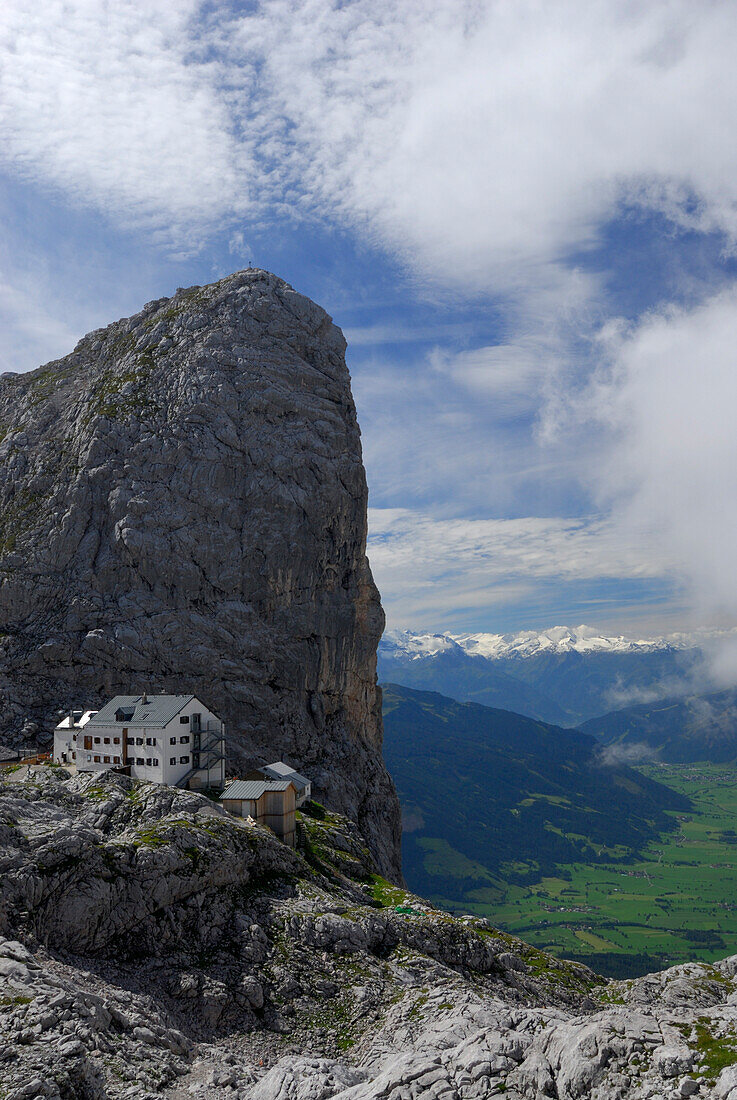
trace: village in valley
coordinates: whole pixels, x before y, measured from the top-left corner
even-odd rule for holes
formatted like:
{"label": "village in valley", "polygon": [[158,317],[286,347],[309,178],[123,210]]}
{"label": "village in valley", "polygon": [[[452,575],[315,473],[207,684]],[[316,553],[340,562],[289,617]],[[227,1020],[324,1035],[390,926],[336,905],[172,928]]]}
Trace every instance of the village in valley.
{"label": "village in valley", "polygon": [[227,811],[250,822],[268,826],[286,845],[296,846],[296,809],[311,798],[311,782],[283,760],[262,764],[248,771],[244,778],[226,778],[226,747],[224,722],[194,695],[144,694],[114,697],[98,710],[72,709],[61,718],[54,731],[53,762],[75,773],[119,772],[137,780],[213,793]]}

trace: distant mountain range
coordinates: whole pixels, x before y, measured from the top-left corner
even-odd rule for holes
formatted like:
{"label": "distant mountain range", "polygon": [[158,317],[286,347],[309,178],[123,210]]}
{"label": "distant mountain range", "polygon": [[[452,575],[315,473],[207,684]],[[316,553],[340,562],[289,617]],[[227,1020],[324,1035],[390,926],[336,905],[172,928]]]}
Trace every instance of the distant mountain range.
{"label": "distant mountain range", "polygon": [[382,652],[402,653],[412,658],[433,656],[457,647],[470,656],[498,659],[535,656],[541,653],[648,652],[659,649],[686,649],[697,648],[706,636],[712,637],[714,632],[677,633],[666,636],[637,639],[603,634],[595,628],[583,625],[576,627],[557,626],[541,631],[526,631],[504,634],[480,633],[455,634],[447,633],[423,633],[406,630],[390,630],[385,632],[381,644]]}
{"label": "distant mountain range", "polygon": [[425,634],[408,631],[388,631],[380,643],[378,668],[380,681],[398,683],[417,689],[437,691],[458,700],[492,706],[568,727],[633,703],[692,694],[703,660],[700,645],[713,636],[702,633],[643,639],[609,636],[583,625],[577,628],[556,627],[540,632],[527,631],[515,634]]}
{"label": "distant mountain range", "polygon": [[520,715],[475,704],[461,703],[441,695],[390,684],[384,686],[385,759],[399,792],[404,818],[403,867],[410,887],[447,905],[462,907],[470,900],[494,903],[508,883],[536,881],[563,863],[626,859],[671,823],[667,810],[688,811],[690,802],[672,790],[611,759],[589,734],[548,724]]}
{"label": "distant mountain range", "polygon": [[737,764],[737,689],[631,706],[587,721],[580,728],[619,752],[620,758],[633,761],[650,757],[667,763],[692,763],[698,761]]}

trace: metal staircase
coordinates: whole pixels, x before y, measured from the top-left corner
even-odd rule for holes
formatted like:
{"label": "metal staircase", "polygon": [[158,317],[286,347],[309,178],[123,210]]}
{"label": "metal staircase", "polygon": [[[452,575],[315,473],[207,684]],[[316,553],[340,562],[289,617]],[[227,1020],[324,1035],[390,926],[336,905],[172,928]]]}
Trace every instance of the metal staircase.
{"label": "metal staircase", "polygon": [[217,729],[192,729],[192,740],[191,753],[193,766],[177,781],[176,785],[181,788],[186,788],[192,778],[196,775],[204,772],[208,772],[208,781],[205,786],[221,786],[220,770],[219,768],[216,784],[209,783],[209,772],[217,764],[225,759],[225,739],[224,728]]}

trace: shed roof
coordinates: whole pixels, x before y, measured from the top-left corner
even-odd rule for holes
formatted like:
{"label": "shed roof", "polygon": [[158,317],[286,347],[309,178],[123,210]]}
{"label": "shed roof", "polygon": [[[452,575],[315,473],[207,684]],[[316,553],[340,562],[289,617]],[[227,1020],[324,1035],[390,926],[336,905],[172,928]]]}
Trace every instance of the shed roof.
{"label": "shed roof", "polygon": [[295,785],[289,780],[278,781],[272,780],[236,780],[230,784],[226,790],[221,794],[220,799],[237,800],[256,800],[268,790],[282,792]]}
{"label": "shed roof", "polygon": [[260,770],[268,776],[275,779],[280,778],[286,778],[290,779],[298,790],[305,790],[310,784],[309,780],[283,761],[278,761],[271,764],[262,766]]}
{"label": "shed roof", "polygon": [[[164,727],[196,696],[189,694],[187,695],[152,695],[143,702],[143,696],[116,696],[99,710],[92,721],[92,725],[119,725],[147,727]],[[116,714],[121,710],[127,713],[124,720],[117,718]]]}

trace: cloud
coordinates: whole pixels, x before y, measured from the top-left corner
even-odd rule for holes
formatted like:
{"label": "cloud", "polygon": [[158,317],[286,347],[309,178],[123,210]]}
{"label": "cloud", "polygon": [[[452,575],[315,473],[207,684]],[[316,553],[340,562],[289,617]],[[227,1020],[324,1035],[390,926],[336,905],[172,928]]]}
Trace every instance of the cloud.
{"label": "cloud", "polygon": [[737,13],[730,2],[704,4],[698,13],[684,0],[625,6],[606,0],[566,0],[554,5],[445,0],[399,6],[384,0],[266,0],[250,8],[155,0],[144,8],[130,0],[113,5],[49,0],[41,17],[30,0],[9,0],[0,13],[0,135],[5,163],[127,223],[146,223],[189,246],[217,222],[277,210],[344,221],[401,257],[419,277],[444,287],[538,297],[544,313],[546,294],[587,299],[591,287],[572,292],[582,277],[567,264],[573,254],[596,245],[602,225],[623,201],[661,212],[677,224],[737,236],[737,149],[731,139],[737,92],[732,53]]}
{"label": "cloud", "polygon": [[455,340],[462,339],[468,340],[474,337],[474,325],[467,321],[462,322],[428,323],[424,325],[412,325],[405,322],[384,322],[363,326],[350,326],[342,328],[350,348],[368,346],[374,348],[381,345],[432,343],[445,339]]}
{"label": "cloud", "polygon": [[616,326],[605,335],[607,363],[593,382],[579,411],[589,423],[596,421],[609,438],[603,461],[588,471],[592,486],[624,536],[636,545],[639,540],[655,541],[690,585],[694,606],[702,619],[726,624],[737,620],[737,573],[734,566],[737,537],[737,435],[733,424],[737,400],[737,289],[729,289],[690,309],[669,308],[653,312],[632,327]]}
{"label": "cloud", "polygon": [[[700,5],[697,19],[688,0],[655,0],[647,5],[618,4],[610,0],[499,3],[495,0],[430,0],[398,6],[388,0],[264,0],[249,7],[192,0],[100,5],[84,0],[46,0],[42,17],[31,0],[10,0],[0,8],[0,161],[12,173],[102,212],[116,224],[140,228],[181,257],[224,228],[240,233],[285,219],[320,219],[349,228],[399,258],[419,282],[443,294],[501,302],[512,355],[530,356],[541,333],[593,327],[606,302],[605,277],[582,270],[580,257],[600,245],[603,227],[629,205],[656,212],[678,227],[723,234],[726,249],[737,242],[737,149],[731,134],[737,106],[737,73],[732,58],[737,9],[727,0]],[[490,373],[465,364],[469,384],[487,385]],[[539,345],[541,369],[550,368],[550,348]]]}
{"label": "cloud", "polygon": [[232,233],[228,242],[228,251],[230,255],[240,258],[249,258],[249,264],[253,249],[246,240],[242,231],[239,230]]}
{"label": "cloud", "polygon": [[716,700],[702,697],[692,697],[687,700],[686,704],[691,721],[696,724],[698,728],[708,734],[712,734],[716,731],[731,734],[734,729],[737,718],[737,706],[735,706],[733,697],[725,699]]}
{"label": "cloud", "polygon": [[602,224],[625,202],[660,212],[680,226],[722,230],[734,241],[737,219],[734,205],[737,155],[730,138],[737,96],[731,45],[737,25],[737,12],[729,2],[702,6],[696,20],[692,5],[678,0],[637,6],[575,0],[547,6],[527,0],[514,4],[439,1],[399,7],[382,0],[344,4],[311,2],[294,5],[277,1],[261,6],[260,16],[236,22],[231,38],[235,54],[263,58],[266,112],[289,121],[289,129],[275,129],[274,156],[280,172],[307,205],[336,212],[402,256],[417,275],[438,285],[514,294],[560,297],[560,285],[574,278],[567,266],[572,255],[597,245]]}
{"label": "cloud", "polygon": [[0,9],[0,140],[3,162],[21,176],[49,186],[75,204],[93,205],[117,224],[142,226],[179,249],[196,246],[203,233],[225,214],[233,216],[249,207],[250,139],[234,140],[227,100],[220,85],[217,63],[198,53],[191,25],[200,5],[192,0],[176,4],[155,0],[145,6],[126,0],[112,5],[51,0],[42,9],[26,0],[11,0]]}
{"label": "cloud", "polygon": [[629,766],[657,759],[657,753],[652,747],[642,742],[635,742],[623,744],[613,744],[602,747],[597,754],[597,762],[600,766],[613,767]]}
{"label": "cloud", "polygon": [[495,436],[494,425],[469,404],[466,392],[430,367],[424,355],[406,364],[390,358],[382,361],[372,358],[353,371],[353,386],[362,428],[364,455],[373,501],[382,506],[398,504],[441,507],[444,500],[464,497],[469,504],[483,494],[489,504],[513,496],[513,489],[505,483],[505,475],[528,443],[510,438],[506,448]]}
{"label": "cloud", "polygon": [[380,590],[391,613],[392,624],[436,627],[449,620],[458,624],[470,608],[477,619],[514,601],[539,600],[542,587],[549,582],[559,585],[626,577],[644,581],[663,576],[669,564],[642,545],[630,546],[614,527],[598,519],[583,520],[531,517],[519,519],[439,519],[414,509],[369,509],[369,559]]}
{"label": "cloud", "polygon": [[712,690],[734,686],[737,681],[737,637],[734,632],[725,632],[724,636],[706,639],[703,646],[712,684]]}
{"label": "cloud", "polygon": [[532,577],[582,577],[661,576],[669,563],[643,544],[631,546],[613,525],[599,519],[582,520],[536,517],[513,519],[438,519],[405,509],[373,509],[369,510],[373,555],[398,563],[405,554],[419,566],[456,560],[458,555],[482,563],[489,573],[498,577],[516,573]]}
{"label": "cloud", "polygon": [[29,273],[16,270],[7,270],[0,278],[0,322],[2,329],[0,340],[0,373],[18,370],[19,348],[27,355],[29,348],[36,362],[45,362],[50,348],[61,346],[73,347],[79,337],[66,321],[48,312],[39,299],[37,282]]}
{"label": "cloud", "polygon": [[697,690],[706,691],[713,685],[707,669],[699,663],[681,677],[673,676],[661,678],[649,686],[632,684],[620,676],[616,684],[604,693],[603,699],[610,712],[641,704],[645,705],[667,699],[681,698]]}
{"label": "cloud", "polygon": [[482,398],[493,407],[493,414],[497,420],[534,415],[539,411],[547,378],[552,372],[553,363],[558,350],[540,338],[522,338],[515,344],[501,344],[453,353],[437,347],[430,355],[430,366],[441,375],[450,377],[472,392],[475,398]]}
{"label": "cloud", "polygon": [[[550,440],[538,439],[534,429],[536,417],[547,401],[543,370],[525,348],[495,347],[466,352],[448,351],[439,346],[428,352],[418,351],[400,356],[395,348],[385,355],[358,356],[349,349],[353,386],[362,431],[364,455],[373,504],[380,507],[411,506],[439,516],[500,516],[539,511],[548,515],[569,507],[570,491],[591,444],[562,432]],[[470,388],[468,374],[484,376]]]}

